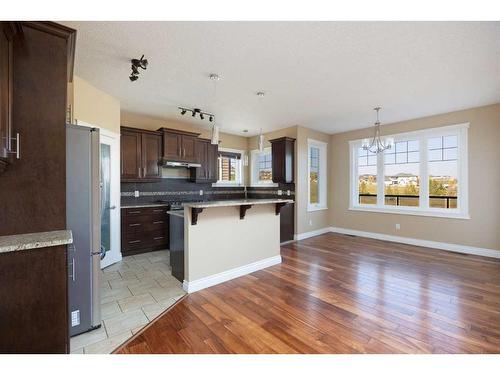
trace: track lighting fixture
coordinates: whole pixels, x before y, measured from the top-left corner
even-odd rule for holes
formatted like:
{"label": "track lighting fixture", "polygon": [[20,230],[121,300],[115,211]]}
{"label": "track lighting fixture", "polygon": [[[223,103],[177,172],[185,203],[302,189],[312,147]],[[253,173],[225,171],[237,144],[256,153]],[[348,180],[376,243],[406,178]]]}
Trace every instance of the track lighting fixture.
{"label": "track lighting fixture", "polygon": [[144,59],[144,55],[139,59],[132,59],[131,62],[131,66],[132,72],[130,76],[129,77],[130,81],[134,82],[135,81],[139,78],[139,68],[146,70],[148,65],[148,60]]}
{"label": "track lighting fixture", "polygon": [[201,120],[204,120],[207,115],[209,122],[214,122],[215,116],[216,115],[206,112],[205,112],[198,108],[192,108],[178,107],[179,110],[181,115],[184,115],[189,112],[190,113],[192,117],[196,117],[198,115]]}

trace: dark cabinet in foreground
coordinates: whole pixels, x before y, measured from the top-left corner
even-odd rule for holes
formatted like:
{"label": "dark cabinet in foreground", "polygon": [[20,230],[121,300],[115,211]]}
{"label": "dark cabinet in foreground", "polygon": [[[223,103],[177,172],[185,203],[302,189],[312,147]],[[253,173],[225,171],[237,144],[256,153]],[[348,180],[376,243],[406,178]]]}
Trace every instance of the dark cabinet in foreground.
{"label": "dark cabinet in foreground", "polygon": [[16,251],[0,254],[0,353],[69,353],[67,282],[68,284],[67,259],[67,251],[65,245],[37,249]]}
{"label": "dark cabinet in foreground", "polygon": [[121,181],[127,182],[152,181],[159,179],[161,176],[161,168],[159,164],[162,151],[162,134],[158,132],[149,131],[133,128],[121,127]]}
{"label": "dark cabinet in foreground", "polygon": [[158,207],[122,208],[121,213],[121,246],[123,256],[132,255],[152,251],[167,249],[169,245],[169,225],[168,206],[156,206]]}

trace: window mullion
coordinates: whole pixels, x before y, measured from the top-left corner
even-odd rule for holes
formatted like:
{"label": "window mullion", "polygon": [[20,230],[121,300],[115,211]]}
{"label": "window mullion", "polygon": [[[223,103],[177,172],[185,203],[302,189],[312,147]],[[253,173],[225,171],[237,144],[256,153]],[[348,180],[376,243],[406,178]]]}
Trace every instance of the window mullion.
{"label": "window mullion", "polygon": [[377,154],[377,206],[383,207],[385,202],[384,191],[384,153],[382,152]]}
{"label": "window mullion", "polygon": [[419,146],[420,154],[419,161],[420,159],[420,166],[419,170],[420,174],[420,178],[419,207],[424,210],[428,210],[430,201],[429,196],[429,187],[428,164],[428,154],[427,150],[428,146],[427,139],[426,137],[421,137]]}

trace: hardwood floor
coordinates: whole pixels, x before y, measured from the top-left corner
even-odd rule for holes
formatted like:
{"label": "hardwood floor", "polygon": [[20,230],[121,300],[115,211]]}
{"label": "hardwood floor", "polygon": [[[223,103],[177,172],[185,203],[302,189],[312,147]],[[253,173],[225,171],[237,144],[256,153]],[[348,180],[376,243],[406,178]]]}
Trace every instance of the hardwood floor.
{"label": "hardwood floor", "polygon": [[427,249],[414,246],[336,234],[327,234],[283,246],[281,250],[283,263],[187,296],[144,331],[119,349],[117,353],[492,353],[500,353],[500,260]]}

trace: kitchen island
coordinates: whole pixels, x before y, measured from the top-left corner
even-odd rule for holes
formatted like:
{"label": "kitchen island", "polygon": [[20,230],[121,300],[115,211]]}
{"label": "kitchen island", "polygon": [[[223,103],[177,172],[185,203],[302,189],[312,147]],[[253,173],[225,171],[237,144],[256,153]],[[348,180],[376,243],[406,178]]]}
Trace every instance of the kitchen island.
{"label": "kitchen island", "polygon": [[[271,266],[281,263],[280,248],[280,211],[283,206],[294,201],[287,199],[243,199],[232,200],[184,203],[183,216],[183,252],[184,268],[183,286],[184,290],[189,293]],[[169,214],[174,215],[179,219],[180,211],[169,211]]]}

